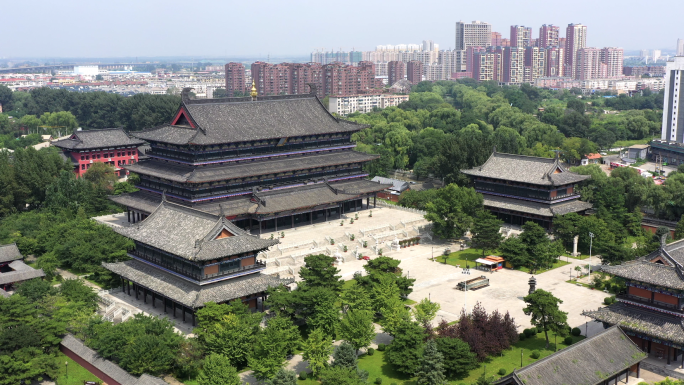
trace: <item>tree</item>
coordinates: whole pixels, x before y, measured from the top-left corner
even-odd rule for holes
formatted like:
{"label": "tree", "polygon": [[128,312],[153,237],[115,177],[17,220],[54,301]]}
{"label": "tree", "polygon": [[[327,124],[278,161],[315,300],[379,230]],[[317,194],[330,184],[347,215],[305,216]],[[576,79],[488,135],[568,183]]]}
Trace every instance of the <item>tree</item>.
{"label": "tree", "polygon": [[297,328],[290,319],[282,316],[276,316],[268,321],[267,326],[258,336],[253,352],[249,357],[248,361],[257,379],[262,380],[273,378],[282,367],[288,354],[292,354],[299,346],[300,335]]}
{"label": "tree", "polygon": [[338,336],[348,342],[357,350],[368,346],[375,337],[375,329],[373,323],[373,316],[370,311],[362,310],[351,310],[346,313],[340,322]]}
{"label": "tree", "polygon": [[367,290],[355,279],[351,280],[351,284],[344,289],[340,297],[340,301],[342,306],[342,309],[345,313],[350,310],[365,311],[371,311],[373,309],[370,296]]}
{"label": "tree", "polygon": [[500,255],[508,262],[515,267],[527,266],[529,263],[529,257],[526,246],[518,236],[511,236],[500,244],[499,249]]}
{"label": "tree", "polygon": [[438,191],[436,199],[426,204],[426,212],[425,219],[433,223],[433,232],[441,238],[449,239],[462,236],[469,229],[472,222],[472,216],[478,211],[482,209],[483,200],[482,195],[476,193],[474,189],[470,188],[460,187],[454,184],[450,184]]}
{"label": "tree", "polygon": [[59,288],[60,293],[69,301],[82,303],[86,306],[92,308],[93,311],[97,309],[98,305],[98,295],[92,288],[86,285],[84,280],[80,279],[66,279],[61,284]]}
{"label": "tree", "polygon": [[155,335],[149,334],[144,334],[128,341],[128,344],[125,349],[126,353],[122,355],[119,362],[122,368],[135,375],[140,375],[144,373],[158,374],[169,371],[173,366],[175,360],[176,352],[167,345],[164,340]]}
{"label": "tree", "polygon": [[471,352],[468,344],[458,338],[452,337],[441,337],[435,339],[437,350],[444,356],[444,367],[448,375],[452,377],[462,377],[477,366],[477,359],[475,353]]}
{"label": "tree", "polygon": [[97,162],[92,164],[90,168],[84,173],[83,177],[88,181],[92,183],[99,188],[106,189],[111,191],[114,185],[117,181],[119,179],[113,166],[103,162]]}
{"label": "tree", "polygon": [[494,383],[494,376],[486,377],[484,373],[475,381],[474,385],[493,385]]}
{"label": "tree", "polygon": [[331,289],[339,293],[344,283],[338,274],[340,270],[334,266],[335,258],[322,254],[308,256],[304,259],[305,265],[301,267],[299,274],[301,279],[305,281],[308,287],[313,288],[322,287]]}
{"label": "tree", "polygon": [[4,85],[0,85],[0,106],[2,106],[2,110],[6,112],[11,111],[12,109],[13,91],[8,87]]}
{"label": "tree", "polygon": [[347,341],[343,341],[340,345],[335,348],[333,355],[333,360],[332,365],[350,368],[357,368],[358,363],[357,350],[352,344]]}
{"label": "tree", "polygon": [[269,381],[268,380],[267,385],[297,385],[297,377],[295,372],[290,370],[280,369],[276,375]]}
{"label": "tree", "polygon": [[[412,291],[412,286],[415,280],[402,276],[402,268],[398,268],[401,261],[388,257],[382,256],[368,261],[363,269],[367,272],[367,276],[356,276],[355,278],[359,283],[367,288],[375,288],[383,279],[387,279],[393,283],[399,291],[400,296],[408,296]],[[378,296],[372,296],[374,300],[378,300]],[[386,295],[384,298],[388,298]]]}
{"label": "tree", "polygon": [[[353,368],[337,366],[332,366],[321,370],[320,377],[321,385],[362,385],[366,384],[367,373],[361,372]],[[366,377],[362,376],[365,373]]]}
{"label": "tree", "polygon": [[674,239],[677,240],[684,238],[684,215],[682,215],[676,226],[674,235]]}
{"label": "tree", "polygon": [[322,329],[314,329],[309,335],[308,339],[303,343],[303,358],[308,361],[309,365],[314,375],[315,376],[319,375],[322,369],[324,369],[327,365],[329,357],[333,350],[332,340],[327,336],[324,333]]}
{"label": "tree", "polygon": [[230,365],[231,360],[227,357],[219,354],[210,354],[205,360],[202,371],[198,377],[198,385],[240,385],[241,382],[236,369]]}
{"label": "tree", "polygon": [[549,342],[548,331],[552,331],[558,334],[562,334],[568,330],[567,317],[567,313],[560,310],[558,305],[564,302],[557,298],[550,293],[541,289],[537,289],[533,293],[526,296],[524,300],[527,305],[523,310],[525,314],[531,316],[531,323],[533,326],[540,327],[544,330],[546,339],[546,348],[549,348]]}
{"label": "tree", "polygon": [[418,384],[423,385],[443,385],[447,383],[445,374],[444,361],[444,357],[438,350],[434,340],[431,340],[426,343],[420,366],[416,374]]}
{"label": "tree", "polygon": [[199,372],[203,364],[203,359],[204,355],[199,341],[195,338],[188,338],[181,342],[178,353],[175,360],[176,373],[182,377],[189,378],[195,378]]}
{"label": "tree", "polygon": [[486,250],[496,250],[503,240],[503,236],[500,232],[500,228],[503,223],[504,222],[485,210],[483,210],[477,213],[473,221],[473,226],[471,229],[473,246],[481,249],[484,258]]}
{"label": "tree", "polygon": [[396,370],[410,376],[414,375],[420,363],[420,358],[422,354],[424,340],[425,336],[423,328],[415,322],[407,321],[403,321],[397,328],[394,339],[389,345],[386,350],[385,359],[396,367]]}
{"label": "tree", "polygon": [[25,297],[32,302],[36,302],[49,295],[53,295],[55,292],[55,290],[50,283],[39,278],[35,278],[23,282],[17,286],[15,293],[24,297]]}
{"label": "tree", "polygon": [[429,299],[425,298],[414,306],[413,313],[415,320],[420,324],[424,326],[429,324],[434,318],[441,307],[439,303],[432,303]]}

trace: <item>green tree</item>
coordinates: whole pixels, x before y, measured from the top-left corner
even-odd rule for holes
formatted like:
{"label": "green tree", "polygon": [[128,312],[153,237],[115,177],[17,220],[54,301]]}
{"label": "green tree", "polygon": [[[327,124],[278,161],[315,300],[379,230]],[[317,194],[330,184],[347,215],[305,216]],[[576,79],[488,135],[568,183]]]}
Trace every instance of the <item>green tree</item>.
{"label": "green tree", "polygon": [[249,357],[248,362],[257,379],[262,380],[273,378],[277,374],[284,364],[287,355],[293,353],[299,347],[300,337],[299,332],[297,328],[290,319],[282,316],[277,316],[268,320],[267,327],[258,335],[253,353]]}
{"label": "green tree", "polygon": [[313,288],[322,287],[331,289],[339,293],[344,283],[339,275],[340,270],[334,266],[335,258],[322,254],[321,254],[307,256],[304,260],[305,264],[301,268],[299,274],[301,279],[305,281],[308,287]]}
{"label": "green tree", "polygon": [[[408,296],[412,291],[412,286],[415,281],[402,275],[403,271],[399,266],[401,261],[385,256],[381,256],[367,262],[364,268],[367,274],[366,276],[355,276],[355,280],[365,287],[374,291],[377,286],[385,279],[388,281],[387,285],[394,285],[398,290],[400,296]],[[377,302],[379,298],[377,294],[372,294],[372,298]],[[382,298],[388,298],[386,295]],[[375,308],[380,308],[380,305]]]}
{"label": "green tree", "polygon": [[66,279],[61,284],[59,288],[60,293],[68,300],[74,302],[79,302],[90,308],[94,311],[97,309],[98,303],[98,295],[92,288],[86,285],[84,280],[80,279]]}
{"label": "green tree", "polygon": [[544,330],[546,341],[546,347],[548,350],[549,344],[548,330],[561,335],[568,331],[567,317],[567,313],[560,310],[558,305],[564,302],[557,298],[550,293],[541,289],[536,289],[533,293],[526,296],[524,300],[527,305],[523,310],[525,314],[531,316],[531,324],[536,327],[540,327]]}
{"label": "green tree", "polygon": [[515,267],[528,266],[530,257],[527,252],[527,247],[519,237],[520,236],[510,236],[500,244],[499,249],[500,254],[504,259]]}
{"label": "green tree", "polygon": [[236,369],[230,365],[231,360],[225,356],[217,354],[211,354],[205,359],[202,371],[197,380],[199,385],[240,385],[241,382]]}
{"label": "green tree", "polygon": [[394,365],[397,371],[410,376],[413,376],[420,364],[420,358],[422,353],[425,335],[422,327],[415,322],[405,321],[400,324],[397,329],[394,340],[389,345],[386,350],[385,357],[387,361]]}
{"label": "green tree", "polygon": [[448,375],[452,377],[461,377],[466,375],[471,370],[477,367],[477,359],[476,354],[470,351],[470,346],[465,342],[457,338],[445,337],[440,337],[435,340],[438,351],[444,356],[444,367]]}
{"label": "green tree", "polygon": [[350,310],[344,315],[339,324],[339,337],[350,343],[356,350],[366,347],[372,342],[375,337],[375,329],[373,323],[373,316],[370,311],[364,310]]}
{"label": "green tree", "polygon": [[500,229],[503,222],[492,214],[485,210],[482,210],[476,214],[473,220],[473,225],[471,229],[473,245],[478,248],[482,248],[483,258],[487,250],[497,250],[503,239]]}
{"label": "green tree", "polygon": [[336,347],[333,353],[333,360],[332,365],[337,366],[351,368],[357,368],[358,364],[357,350],[353,345],[347,341],[343,341],[340,345]]}
{"label": "green tree", "polygon": [[157,374],[167,372],[172,368],[175,361],[176,351],[169,346],[164,340],[155,335],[149,334],[145,334],[129,340],[125,349],[126,353],[120,357],[120,365],[132,374],[139,375],[146,373]]}
{"label": "green tree", "polygon": [[444,361],[444,357],[438,350],[434,340],[430,340],[426,343],[420,365],[416,373],[417,383],[421,385],[443,385],[447,383],[445,374]]}
{"label": "green tree", "polygon": [[425,326],[430,324],[434,318],[441,307],[439,303],[432,303],[429,299],[425,298],[413,307],[413,314],[416,321],[420,324]]}
{"label": "green tree", "polygon": [[362,385],[366,384],[366,380],[358,370],[352,368],[337,366],[331,366],[320,371],[320,381],[321,385]]}
{"label": "green tree", "polygon": [[297,377],[295,372],[290,370],[280,369],[276,375],[269,381],[268,380],[267,385],[297,385]]}
{"label": "green tree", "polygon": [[343,291],[340,297],[340,301],[342,306],[342,309],[345,313],[350,310],[365,311],[371,311],[373,309],[370,296],[367,290],[354,279]]}
{"label": "green tree", "polygon": [[674,239],[677,240],[684,238],[684,215],[682,215],[675,228]]}
{"label": "green tree", "polygon": [[88,181],[92,183],[96,186],[103,189],[112,190],[114,185],[117,181],[118,177],[115,170],[113,166],[103,162],[97,162],[92,164],[90,168],[84,173],[83,177]]}
{"label": "green tree", "polygon": [[35,278],[23,282],[16,287],[15,293],[24,297],[33,302],[39,301],[49,295],[54,295],[56,291],[49,282],[43,280],[39,278]]}
{"label": "green tree", "polygon": [[441,238],[450,239],[462,236],[470,227],[472,223],[472,217],[477,211],[482,209],[483,200],[482,195],[476,193],[474,189],[461,187],[451,184],[438,191],[436,199],[426,205],[426,212],[425,219],[433,223],[433,232]]}
{"label": "green tree", "polygon": [[314,329],[309,335],[308,339],[303,343],[303,358],[308,361],[310,368],[315,376],[318,376],[320,373],[327,365],[328,360],[333,351],[332,340],[326,335],[322,329]]}
{"label": "green tree", "polygon": [[0,106],[2,106],[2,110],[7,112],[12,110],[13,91],[8,87],[4,85],[0,85]]}

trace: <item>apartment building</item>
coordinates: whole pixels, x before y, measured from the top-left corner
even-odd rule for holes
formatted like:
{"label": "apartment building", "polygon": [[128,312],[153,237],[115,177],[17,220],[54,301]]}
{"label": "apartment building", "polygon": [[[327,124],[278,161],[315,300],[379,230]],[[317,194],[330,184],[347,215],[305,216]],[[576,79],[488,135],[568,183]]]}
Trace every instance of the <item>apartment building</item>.
{"label": "apartment building", "polygon": [[573,78],[577,78],[577,63],[578,59],[577,56],[579,50],[586,47],[587,43],[586,41],[587,37],[587,26],[580,24],[569,24],[566,30],[565,47],[565,73]]}
{"label": "apartment building", "polygon": [[[406,73],[406,67],[404,62],[398,61],[392,61],[387,64],[387,68],[388,84],[391,85],[395,84],[397,81],[405,79]],[[377,76],[377,69],[376,74]]]}
{"label": "apartment building", "polygon": [[465,50],[469,47],[476,46],[482,46],[487,47],[491,45],[492,35],[491,24],[479,21],[474,21],[471,23],[466,23],[461,21],[456,22],[455,35],[455,43],[454,50]]}
{"label": "apartment building", "polygon": [[241,63],[231,62],[224,65],[225,74],[225,87],[227,96],[235,96],[236,91],[242,96],[245,92],[246,85],[245,76],[245,66]]}
{"label": "apartment building", "polygon": [[409,95],[374,94],[358,94],[360,95],[338,96],[333,96],[329,97],[329,104],[328,108],[330,112],[341,116],[345,116],[356,112],[365,113],[371,112],[375,108],[385,108],[393,106],[397,106],[401,103],[409,100]]}

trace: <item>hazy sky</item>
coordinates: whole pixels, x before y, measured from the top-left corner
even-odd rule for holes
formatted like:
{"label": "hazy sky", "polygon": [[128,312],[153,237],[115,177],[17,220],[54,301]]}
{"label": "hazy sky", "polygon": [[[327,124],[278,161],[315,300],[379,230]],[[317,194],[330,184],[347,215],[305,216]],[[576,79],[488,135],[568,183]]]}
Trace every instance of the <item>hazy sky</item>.
{"label": "hazy sky", "polygon": [[510,24],[532,26],[534,39],[538,36],[539,26],[545,23],[560,26],[563,37],[568,23],[581,23],[588,26],[588,46],[616,46],[628,49],[674,48],[678,37],[684,39],[684,0],[650,0],[646,2],[634,2],[627,0],[518,1],[504,0],[441,1],[419,0],[350,0],[332,1],[310,0],[259,0],[255,1],[211,0],[200,1],[154,0],[128,0],[10,1],[2,1],[0,21],[0,57],[78,57],[167,56],[284,56],[308,55],[315,48],[370,50],[382,44],[419,43],[425,39],[434,40],[443,49],[454,48],[454,22],[480,20],[493,24],[493,30],[509,37]]}

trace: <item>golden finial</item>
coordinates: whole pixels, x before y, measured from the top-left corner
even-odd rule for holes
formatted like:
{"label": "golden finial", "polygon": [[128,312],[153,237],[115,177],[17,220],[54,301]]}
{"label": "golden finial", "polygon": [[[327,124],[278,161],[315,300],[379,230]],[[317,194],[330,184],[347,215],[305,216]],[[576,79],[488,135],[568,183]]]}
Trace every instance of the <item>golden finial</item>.
{"label": "golden finial", "polygon": [[257,88],[256,88],[254,80],[253,81],[251,91],[251,96],[254,100],[258,95]]}

